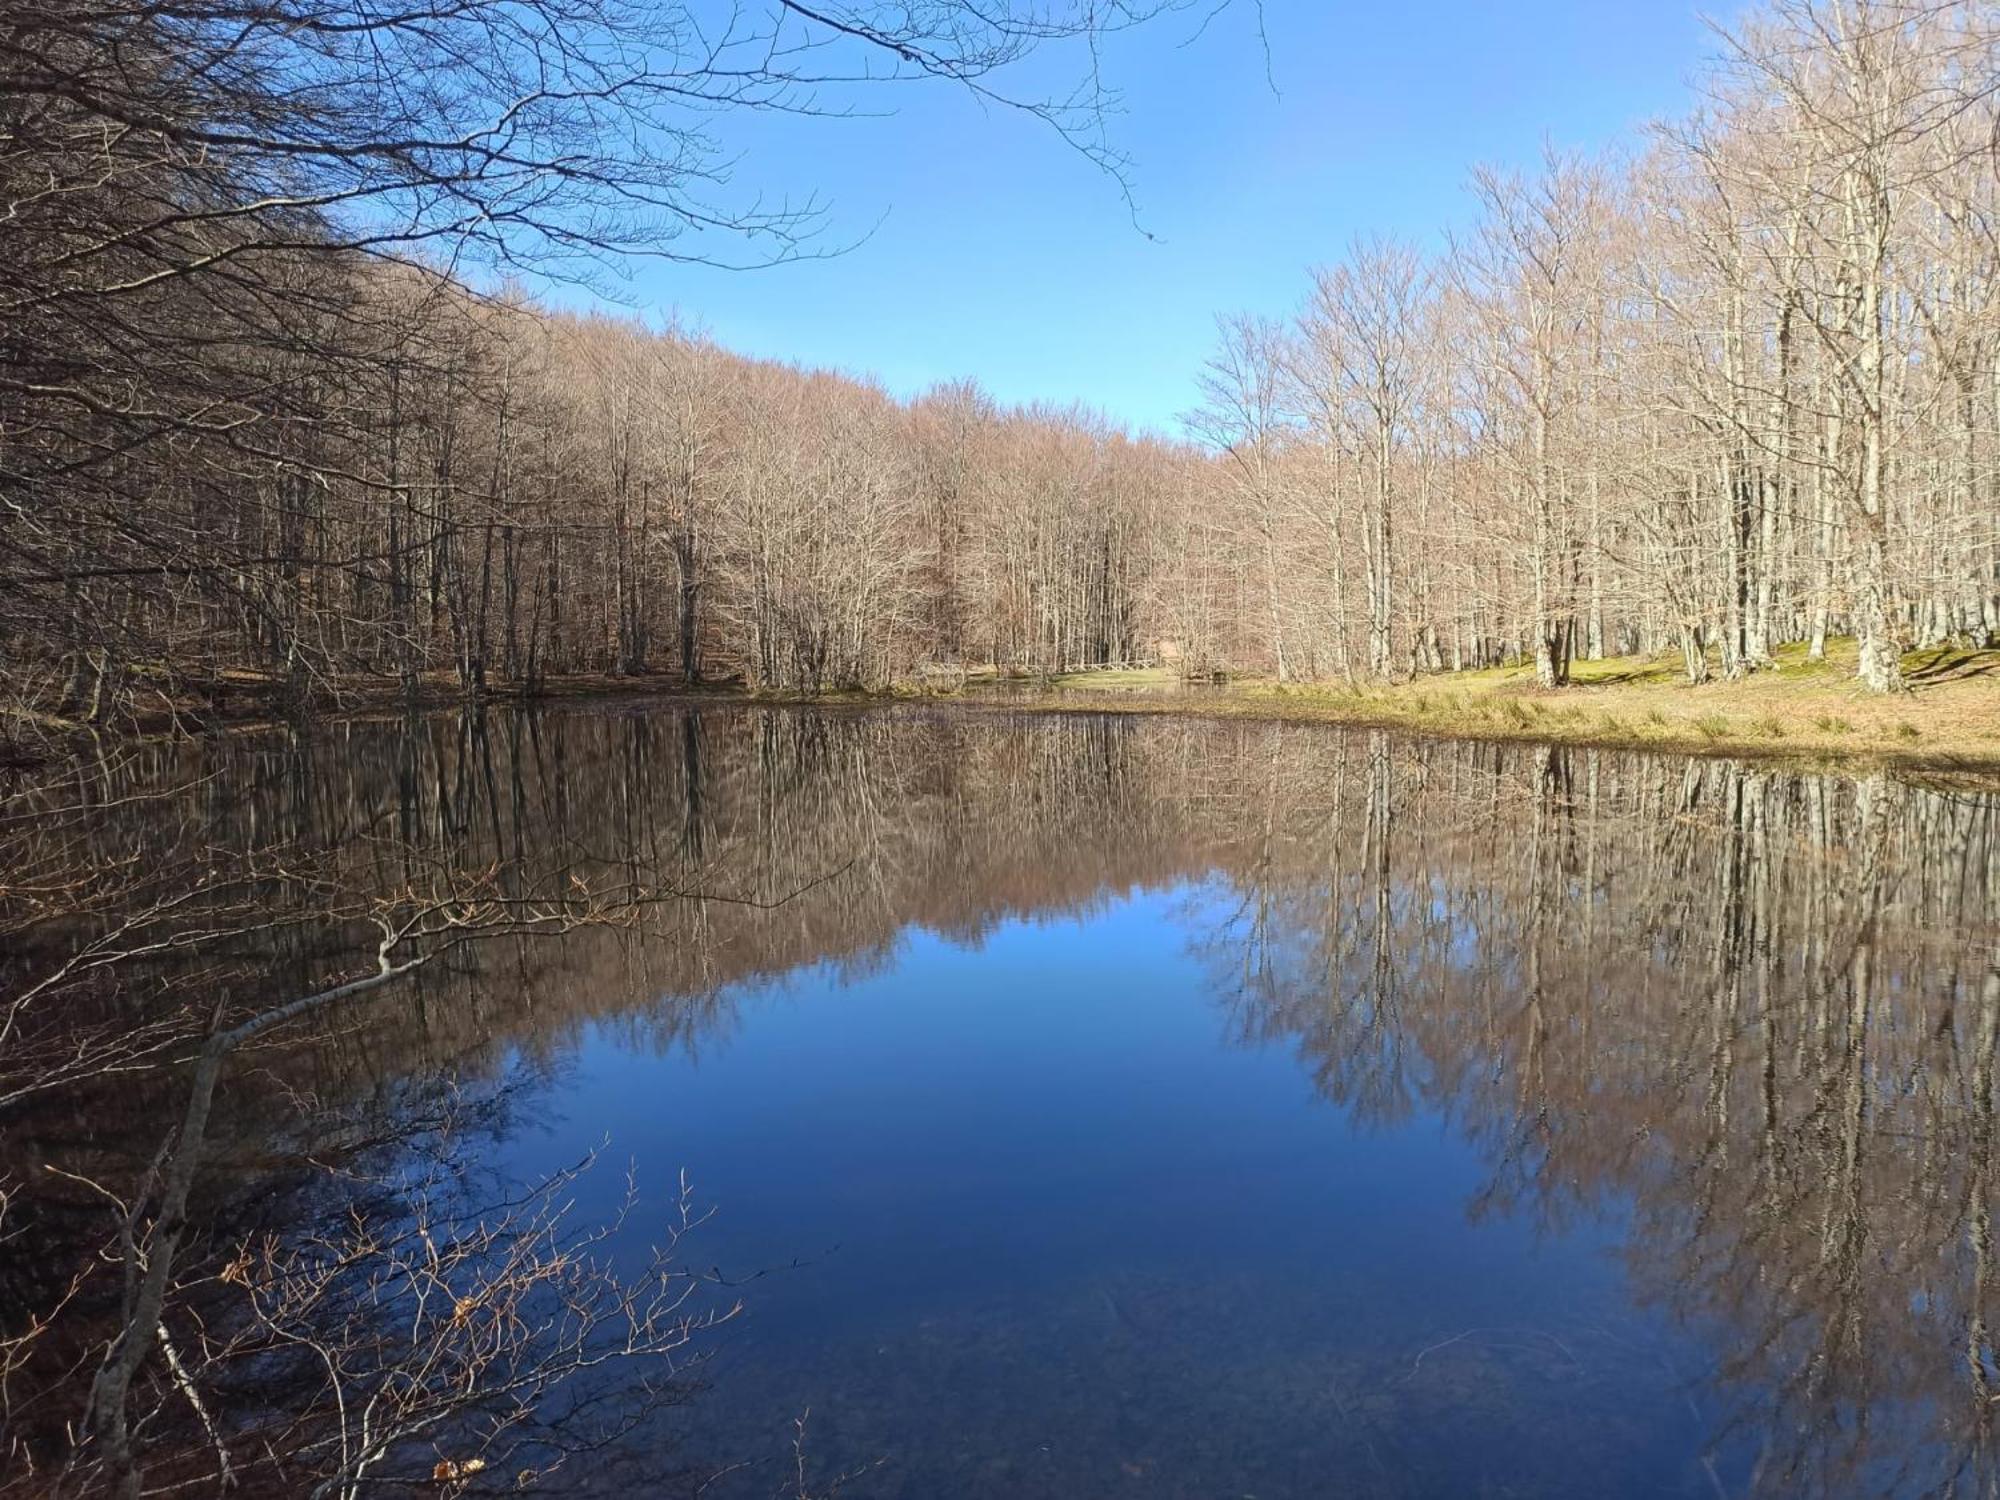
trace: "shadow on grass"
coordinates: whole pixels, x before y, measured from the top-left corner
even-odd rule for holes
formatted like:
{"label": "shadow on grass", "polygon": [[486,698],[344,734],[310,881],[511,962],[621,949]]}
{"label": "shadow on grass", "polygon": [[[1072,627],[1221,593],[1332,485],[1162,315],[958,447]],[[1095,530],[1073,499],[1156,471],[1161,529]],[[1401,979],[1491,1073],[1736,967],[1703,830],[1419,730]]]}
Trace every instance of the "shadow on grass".
{"label": "shadow on grass", "polygon": [[2000,669],[2000,651],[1946,647],[1910,653],[1904,658],[1904,677],[1907,682],[1928,684],[1964,680],[1990,674]]}

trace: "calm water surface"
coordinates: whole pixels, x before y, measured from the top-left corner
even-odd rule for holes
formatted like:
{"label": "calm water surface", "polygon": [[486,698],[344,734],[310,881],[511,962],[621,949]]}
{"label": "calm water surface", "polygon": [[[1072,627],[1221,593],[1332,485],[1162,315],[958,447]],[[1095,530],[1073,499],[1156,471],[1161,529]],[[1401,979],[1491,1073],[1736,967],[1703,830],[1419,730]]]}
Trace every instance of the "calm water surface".
{"label": "calm water surface", "polygon": [[662,934],[589,933],[432,979],[314,1063],[320,1089],[359,1088],[420,1068],[527,1081],[492,1163],[525,1179],[601,1151],[578,1191],[583,1218],[612,1213],[631,1163],[644,1199],[616,1246],[636,1263],[681,1170],[713,1213],[686,1251],[740,1281],[744,1313],[715,1344],[702,1395],[673,1418],[685,1454],[746,1464],[707,1493],[766,1497],[786,1478],[797,1417],[815,1482],[852,1469],[851,1496],[1690,1496],[1992,1493],[1994,1052],[2000,1012],[1995,798],[1972,790],[1605,753],[1429,743],[1316,727],[902,710],[842,714],[650,707],[345,727],[318,741],[231,751],[232,806],[319,830],[393,822],[528,851],[559,835],[669,863],[718,900],[676,906]]}

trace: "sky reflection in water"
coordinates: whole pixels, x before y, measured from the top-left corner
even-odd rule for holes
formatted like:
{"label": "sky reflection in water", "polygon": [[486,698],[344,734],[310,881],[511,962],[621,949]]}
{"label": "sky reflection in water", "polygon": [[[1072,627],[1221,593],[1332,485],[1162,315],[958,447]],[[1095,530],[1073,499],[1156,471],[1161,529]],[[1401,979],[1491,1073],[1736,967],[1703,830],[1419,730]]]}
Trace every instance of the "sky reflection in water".
{"label": "sky reflection in water", "polygon": [[[662,1032],[624,1013],[578,1032],[540,1129],[509,1145],[513,1170],[541,1171],[608,1139],[607,1168],[630,1159],[655,1193],[683,1166],[716,1214],[693,1253],[734,1273],[805,1262],[753,1283],[688,1426],[698,1451],[766,1460],[718,1489],[767,1495],[794,1417],[810,1408],[808,1456],[821,1474],[880,1460],[850,1491],[870,1495],[1538,1495],[1924,1492],[1987,1468],[1982,1392],[1967,1392],[1965,1297],[1983,1303],[1984,1159],[1937,1166],[1938,1181],[1898,1180],[1931,1125],[1948,1156],[1979,1140],[1967,1104],[1990,1098],[1991,987],[1920,968],[1929,944],[1908,917],[1937,894],[1903,868],[1929,815],[1918,792],[1731,768],[1269,731],[1252,738],[1289,784],[1234,789],[1228,833],[1170,879],[1066,882],[1044,915],[1010,894],[969,935],[939,936],[934,913],[838,958],[718,986],[699,1025]],[[1172,737],[1242,741],[1218,726],[1114,726],[1120,755],[1176,755]],[[1935,1305],[1904,1348],[1877,1343],[1899,1296]],[[957,734],[1063,736],[1074,727],[994,723]],[[843,878],[894,886],[879,847]],[[604,1170],[582,1206],[608,1209],[623,1181]],[[1120,861],[1051,839],[1037,858]],[[980,906],[976,853],[956,893]],[[1139,800],[1172,803],[1183,791],[1148,783]]]}

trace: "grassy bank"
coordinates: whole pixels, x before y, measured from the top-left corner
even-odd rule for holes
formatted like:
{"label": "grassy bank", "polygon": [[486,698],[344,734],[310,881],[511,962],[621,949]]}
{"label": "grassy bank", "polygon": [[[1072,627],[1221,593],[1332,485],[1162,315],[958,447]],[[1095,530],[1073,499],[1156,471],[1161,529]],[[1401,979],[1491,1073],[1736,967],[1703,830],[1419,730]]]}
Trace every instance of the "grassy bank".
{"label": "grassy bank", "polygon": [[[665,676],[584,675],[493,685],[486,698],[495,702],[601,698],[864,705],[893,699],[1064,712],[1162,713],[1383,727],[1442,736],[1776,758],[1800,762],[1964,772],[2000,781],[2000,650],[1935,649],[1906,654],[1907,691],[1887,696],[1870,695],[1855,683],[1853,642],[1835,641],[1823,662],[1808,662],[1803,647],[1780,648],[1777,669],[1690,687],[1676,657],[1625,657],[1575,664],[1573,684],[1553,693],[1539,690],[1527,665],[1435,676],[1399,685],[1284,684],[1255,679],[1191,689],[1169,670],[1092,670],[1035,682],[976,677],[960,689],[828,694],[757,693],[721,684],[688,690]],[[287,721],[277,683],[240,674],[206,702],[142,701],[123,727],[149,733],[248,728]],[[407,711],[414,701],[396,680],[372,679],[336,685],[315,705],[314,718],[348,718]],[[418,682],[413,706],[435,708],[465,701],[455,677],[436,673]],[[55,743],[81,727],[43,719]]]}
{"label": "grassy bank", "polygon": [[[1212,691],[1185,690],[1165,671],[1097,671],[1052,678],[1047,691],[1012,695],[1008,702],[1058,710],[1162,712],[1371,725],[1449,736],[1548,742],[2000,774],[2000,650],[1935,649],[1908,653],[1902,662],[1909,689],[1891,696],[1872,695],[1856,684],[1854,643],[1836,640],[1822,662],[1808,662],[1803,645],[1779,649],[1777,668],[1734,680],[1687,685],[1677,656],[1627,657],[1575,664],[1573,684],[1557,691],[1540,690],[1528,665],[1436,676],[1398,685],[1285,685],[1253,679]],[[955,696],[976,699],[977,687]]]}

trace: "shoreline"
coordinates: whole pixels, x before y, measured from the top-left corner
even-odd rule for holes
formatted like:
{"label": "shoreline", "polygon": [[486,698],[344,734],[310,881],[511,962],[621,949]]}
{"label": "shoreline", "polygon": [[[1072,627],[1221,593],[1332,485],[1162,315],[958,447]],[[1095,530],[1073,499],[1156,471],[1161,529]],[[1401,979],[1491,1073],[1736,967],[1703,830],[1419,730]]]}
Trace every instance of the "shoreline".
{"label": "shoreline", "polygon": [[[421,680],[413,694],[400,679],[352,679],[336,684],[302,712],[319,721],[370,719],[480,704],[513,706],[596,701],[844,708],[927,706],[975,712],[1159,715],[1379,729],[1435,738],[1752,759],[1816,770],[1919,772],[1973,777],[2000,787],[2000,651],[1929,652],[1914,662],[1912,689],[1885,697],[1869,695],[1841,675],[1837,653],[1820,663],[1792,662],[1738,681],[1691,686],[1670,679],[1662,662],[1628,658],[1578,665],[1578,679],[1562,689],[1539,690],[1524,666],[1440,674],[1397,684],[1282,684],[1257,678],[1212,686],[1186,684],[1161,668],[1094,670],[1039,679],[985,675],[951,688],[894,687],[812,693],[753,689],[729,682],[685,684],[668,676],[596,673],[492,684],[476,697],[442,674]],[[295,726],[301,716],[276,704],[273,684],[245,677],[227,682],[216,700],[196,705],[166,699],[117,723],[94,726],[15,712],[40,730],[53,760],[58,742],[255,732]]]}
{"label": "shoreline", "polygon": [[1658,753],[1703,758],[1751,759],[1803,770],[1855,772],[1882,770],[1974,775],[2000,790],[2000,739],[1988,748],[1908,746],[1870,741],[1830,742],[1813,738],[1769,737],[1723,730],[1713,735],[1677,726],[1609,729],[1564,704],[1561,689],[1549,696],[1559,707],[1521,724],[1498,719],[1470,722],[1443,715],[1393,707],[1359,696],[1352,702],[1314,688],[1285,694],[1221,689],[1213,697],[1189,692],[1183,697],[1068,691],[981,698],[977,693],[934,695],[923,698],[873,698],[853,701],[927,702],[986,711],[1167,716],[1384,730],[1429,739]]}

